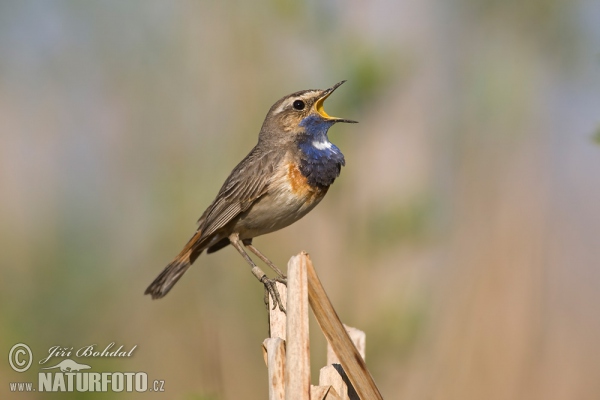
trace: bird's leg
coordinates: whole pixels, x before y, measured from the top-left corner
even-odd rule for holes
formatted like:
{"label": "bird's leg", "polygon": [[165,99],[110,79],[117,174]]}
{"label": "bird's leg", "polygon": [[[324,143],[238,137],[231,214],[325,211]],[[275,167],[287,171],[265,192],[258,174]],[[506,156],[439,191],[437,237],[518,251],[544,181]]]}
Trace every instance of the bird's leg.
{"label": "bird's leg", "polygon": [[276,272],[278,276],[275,280],[283,284],[287,284],[287,278],[279,268],[263,254],[252,244],[252,239],[246,239],[242,241],[243,245],[249,249],[265,263],[275,272]]}
{"label": "bird's leg", "polygon": [[[245,251],[242,246],[242,244],[237,233],[229,235],[229,239],[232,245],[251,266],[253,275],[265,286],[265,290],[272,296],[274,304],[273,305],[273,310],[277,305],[281,311],[285,313],[285,311],[280,296],[275,284],[276,280],[270,279],[267,276],[253,261]],[[268,308],[268,298],[266,298],[266,303]]]}

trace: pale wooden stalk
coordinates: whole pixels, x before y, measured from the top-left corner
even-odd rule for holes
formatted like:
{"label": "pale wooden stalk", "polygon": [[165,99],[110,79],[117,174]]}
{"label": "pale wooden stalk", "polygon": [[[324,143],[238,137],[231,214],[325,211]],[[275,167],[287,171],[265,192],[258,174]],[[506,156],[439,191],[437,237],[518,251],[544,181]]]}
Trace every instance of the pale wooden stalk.
{"label": "pale wooden stalk", "polygon": [[263,355],[268,368],[269,394],[269,400],[285,400],[285,341],[277,336],[276,338],[268,338],[263,341]]}
{"label": "pale wooden stalk", "polygon": [[[263,355],[268,368],[269,390],[269,400],[285,400],[285,349],[286,327],[286,314],[280,311],[278,307],[273,308],[273,299],[269,295],[269,332],[270,338],[264,340],[263,345]],[[277,281],[276,285],[282,301],[283,306],[286,307],[287,299],[287,287]]]}
{"label": "pale wooden stalk", "polygon": [[329,365],[320,369],[319,381],[319,385],[326,386],[331,386],[340,400],[349,400],[347,384],[344,382],[343,378],[333,365]]}
{"label": "pale wooden stalk", "polygon": [[311,386],[311,400],[343,400],[338,395],[334,388],[330,386]]}
{"label": "pale wooden stalk", "polygon": [[[361,399],[370,400],[383,399],[361,355],[354,345],[339,318],[326,294],[322,285],[307,254],[303,252],[299,255],[294,257],[296,263],[306,265],[307,270],[308,290],[309,301],[318,322],[328,342],[332,347],[350,381]],[[288,298],[288,305],[292,300]],[[288,326],[288,338],[290,332]]]}
{"label": "pale wooden stalk", "polygon": [[308,305],[307,268],[307,257],[302,253],[291,258],[288,265],[288,276],[286,350],[286,386],[285,390],[286,400],[310,400],[310,370]]}
{"label": "pale wooden stalk", "polygon": [[[366,346],[366,336],[365,332],[353,327],[348,326],[344,324],[343,325],[345,329],[353,343],[363,359],[366,360],[365,356]],[[327,348],[327,365],[336,364],[341,363],[328,341]]]}
{"label": "pale wooden stalk", "polygon": [[330,388],[329,386],[317,386],[311,385],[310,392],[310,399],[313,400],[323,400],[325,399]]}
{"label": "pale wooden stalk", "polygon": [[[273,298],[269,295],[269,334],[272,339],[278,337],[286,341],[286,327],[287,323],[286,320],[287,318],[285,313],[281,311],[278,306],[273,309]],[[287,309],[287,287],[283,284],[279,282],[276,282],[276,287],[278,290],[284,308]]]}

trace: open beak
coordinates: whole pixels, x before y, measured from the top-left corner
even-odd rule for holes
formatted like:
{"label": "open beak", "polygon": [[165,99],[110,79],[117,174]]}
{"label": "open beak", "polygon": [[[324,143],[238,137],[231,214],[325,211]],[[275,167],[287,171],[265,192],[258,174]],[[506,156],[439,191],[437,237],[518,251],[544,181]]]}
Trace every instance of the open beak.
{"label": "open beak", "polygon": [[340,86],[345,82],[345,80],[336,84],[328,89],[324,90],[320,98],[315,102],[314,107],[317,113],[323,118],[328,121],[337,122],[353,123],[357,123],[357,121],[329,116],[325,111],[323,105],[325,100]]}

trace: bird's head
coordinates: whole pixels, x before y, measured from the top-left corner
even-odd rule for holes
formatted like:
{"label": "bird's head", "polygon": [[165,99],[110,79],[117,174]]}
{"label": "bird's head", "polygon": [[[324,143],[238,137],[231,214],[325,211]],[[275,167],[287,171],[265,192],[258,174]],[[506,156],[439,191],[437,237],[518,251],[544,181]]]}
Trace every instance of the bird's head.
{"label": "bird's head", "polygon": [[333,117],[326,113],[323,106],[326,99],[345,81],[341,81],[328,89],[322,90],[305,90],[296,92],[282,98],[273,105],[267,114],[260,133],[259,141],[268,142],[276,141],[280,143],[295,141],[303,137],[318,137],[326,134],[329,127],[338,122],[354,123],[358,121]]}

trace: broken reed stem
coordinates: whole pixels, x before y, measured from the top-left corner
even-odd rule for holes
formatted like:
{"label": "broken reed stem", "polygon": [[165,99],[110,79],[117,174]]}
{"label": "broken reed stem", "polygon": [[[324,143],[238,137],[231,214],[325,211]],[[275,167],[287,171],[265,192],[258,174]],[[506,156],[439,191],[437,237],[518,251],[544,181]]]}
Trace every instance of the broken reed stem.
{"label": "broken reed stem", "polygon": [[316,273],[308,254],[303,252],[295,258],[300,258],[300,262],[307,267],[308,289],[308,294],[310,305],[313,310],[315,317],[329,344],[333,349],[350,381],[361,399],[383,399],[363,359],[350,338],[332,305]]}
{"label": "broken reed stem", "polygon": [[277,336],[276,338],[268,338],[263,341],[263,355],[268,368],[269,394],[269,400],[285,400],[285,341]]}
{"label": "broken reed stem", "polygon": [[291,258],[288,265],[288,284],[286,346],[286,400],[310,400],[310,368],[308,303],[307,270],[300,255]]}
{"label": "broken reed stem", "polygon": [[[367,399],[383,399],[364,363],[365,343],[364,332],[342,325],[322,286],[307,254],[303,252],[291,258],[288,265],[288,287],[278,283],[277,287],[287,311],[287,315],[278,309],[272,310],[272,299],[270,299],[269,321],[270,325],[270,337],[263,342],[263,354],[268,367],[269,385],[269,400],[330,400]],[[329,365],[321,369],[319,386],[310,386],[310,365],[308,311],[309,301],[318,322],[328,342],[328,361]]]}
{"label": "broken reed stem", "polygon": [[[273,299],[269,296],[269,337],[263,341],[263,356],[268,369],[269,391],[269,400],[285,400],[285,366],[286,352],[285,348],[286,330],[287,323],[286,320],[286,314],[280,311],[279,307],[274,308]],[[287,306],[287,287],[283,284],[277,282],[276,286],[285,309]]]}

